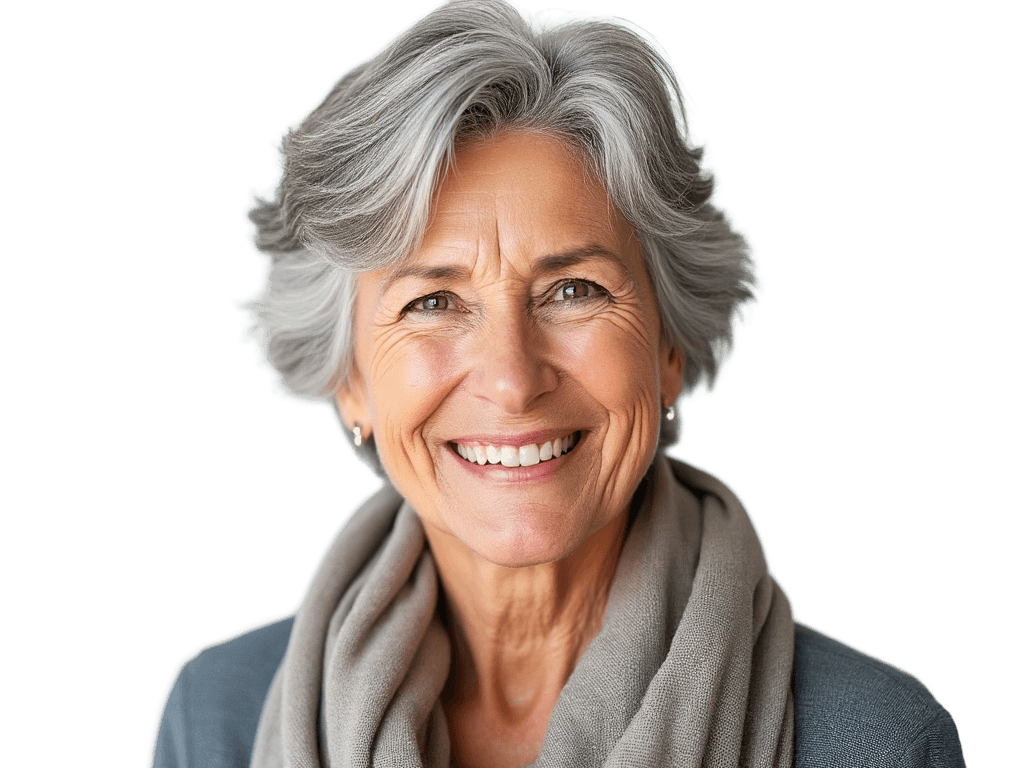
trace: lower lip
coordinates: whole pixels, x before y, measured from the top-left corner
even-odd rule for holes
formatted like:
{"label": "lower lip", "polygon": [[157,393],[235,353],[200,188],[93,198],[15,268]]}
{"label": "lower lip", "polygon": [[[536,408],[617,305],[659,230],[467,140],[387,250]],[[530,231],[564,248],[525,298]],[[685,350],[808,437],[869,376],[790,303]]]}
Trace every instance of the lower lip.
{"label": "lower lip", "polygon": [[457,454],[452,447],[448,446],[449,456],[460,466],[474,476],[491,482],[508,483],[539,481],[549,479],[576,451],[582,441],[582,436],[571,451],[556,458],[547,460],[531,466],[507,467],[501,464],[481,464],[468,462]]}

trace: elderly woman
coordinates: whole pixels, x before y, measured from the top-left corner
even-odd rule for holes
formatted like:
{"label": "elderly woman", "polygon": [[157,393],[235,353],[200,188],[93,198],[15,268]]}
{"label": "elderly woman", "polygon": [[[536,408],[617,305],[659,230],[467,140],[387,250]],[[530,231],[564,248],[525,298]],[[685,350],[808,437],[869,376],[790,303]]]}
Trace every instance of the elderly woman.
{"label": "elderly woman", "polygon": [[915,680],[793,623],[786,597],[769,576],[754,530],[736,497],[716,479],[662,454],[676,436],[675,401],[701,379],[713,380],[737,305],[750,297],[752,274],[743,241],[709,201],[713,183],[686,137],[678,88],[666,64],[637,34],[608,23],[579,23],[533,32],[511,8],[495,0],[451,3],[422,20],[377,57],[348,74],[284,144],[285,172],[276,198],[254,209],[258,245],[273,257],[269,288],[259,309],[271,359],[293,391],[332,400],[358,453],[386,476],[386,487],[359,509],[330,550],[297,616],[203,653],[186,667],[171,694],[157,745],[157,766],[512,766],[962,765],[956,730],[948,715]]}

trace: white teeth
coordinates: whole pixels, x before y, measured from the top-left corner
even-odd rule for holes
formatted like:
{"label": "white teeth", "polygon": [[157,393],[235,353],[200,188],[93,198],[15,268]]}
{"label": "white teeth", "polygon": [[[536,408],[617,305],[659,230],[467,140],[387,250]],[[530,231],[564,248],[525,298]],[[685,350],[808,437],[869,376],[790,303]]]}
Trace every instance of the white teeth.
{"label": "white teeth", "polygon": [[569,452],[577,442],[576,433],[542,443],[525,445],[520,447],[473,444],[454,444],[457,453],[465,460],[482,465],[490,464],[495,465],[499,463],[506,467],[531,466],[547,461]]}
{"label": "white teeth", "polygon": [[540,463],[539,447],[535,444],[521,446],[519,449],[519,462],[520,466],[531,466]]}

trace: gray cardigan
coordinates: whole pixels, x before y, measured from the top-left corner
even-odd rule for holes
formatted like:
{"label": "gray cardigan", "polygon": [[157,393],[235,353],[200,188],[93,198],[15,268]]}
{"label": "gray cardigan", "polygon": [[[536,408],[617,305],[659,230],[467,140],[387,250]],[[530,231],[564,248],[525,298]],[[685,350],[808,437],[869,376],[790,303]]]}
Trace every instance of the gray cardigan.
{"label": "gray cardigan", "polygon": [[[964,766],[957,730],[951,718],[920,683],[908,675],[797,624],[793,683],[795,710],[795,768],[880,768],[884,766],[951,768]],[[204,651],[184,667],[171,692],[158,733],[155,768],[247,768],[263,703],[287,645],[293,620],[287,619]]]}

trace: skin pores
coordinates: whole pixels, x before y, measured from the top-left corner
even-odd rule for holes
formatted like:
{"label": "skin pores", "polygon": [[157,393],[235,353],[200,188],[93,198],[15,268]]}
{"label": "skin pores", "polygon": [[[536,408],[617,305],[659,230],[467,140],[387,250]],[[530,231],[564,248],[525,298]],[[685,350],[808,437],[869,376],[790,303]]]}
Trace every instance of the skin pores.
{"label": "skin pores", "polygon": [[[663,340],[655,297],[634,232],[575,154],[556,138],[527,132],[508,132],[462,145],[436,194],[430,221],[419,249],[397,267],[364,273],[358,277],[352,373],[337,395],[345,421],[372,433],[389,478],[420,515],[433,545],[502,566],[520,567],[560,561],[611,522],[623,519],[631,497],[654,455],[662,404],[675,401],[682,382],[682,360]],[[534,464],[533,444],[545,453],[560,440],[573,446],[569,453]],[[522,447],[523,467],[478,462],[479,456],[510,455]]]}

